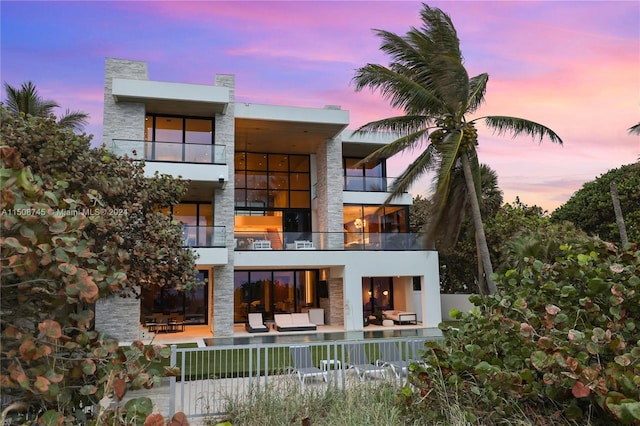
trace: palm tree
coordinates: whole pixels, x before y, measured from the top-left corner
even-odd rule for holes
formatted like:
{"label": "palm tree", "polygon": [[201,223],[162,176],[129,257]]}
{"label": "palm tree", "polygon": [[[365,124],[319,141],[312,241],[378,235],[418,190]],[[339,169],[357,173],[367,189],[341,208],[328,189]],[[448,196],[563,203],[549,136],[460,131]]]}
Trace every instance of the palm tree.
{"label": "palm tree", "polygon": [[441,221],[451,194],[452,180],[456,168],[462,168],[480,251],[490,293],[497,291],[490,277],[493,270],[486,241],[478,199],[480,188],[480,169],[477,156],[478,138],[474,123],[481,122],[499,134],[509,133],[514,137],[524,134],[542,141],[546,136],[553,142],[562,144],[560,137],[550,129],[540,124],[524,119],[506,116],[490,116],[468,119],[468,115],[476,111],[484,99],[488,77],[485,73],[470,78],[464,66],[456,31],[450,17],[439,9],[424,4],[420,14],[423,24],[421,29],[411,28],[404,37],[381,29],[375,31],[382,40],[381,50],[391,57],[390,66],[369,64],[357,70],[354,79],[357,91],[367,88],[380,91],[393,107],[403,110],[404,114],[368,123],[359,128],[358,132],[379,131],[391,131],[403,135],[391,143],[379,149],[362,161],[367,162],[389,157],[401,151],[425,147],[415,160],[394,182],[387,202],[407,190],[426,171],[435,171],[437,182],[435,195],[439,208],[436,220]]}
{"label": "palm tree", "polygon": [[[438,249],[446,252],[456,245],[461,235],[467,232],[468,218],[473,216],[464,174],[462,167],[456,167],[452,172],[448,200],[444,206],[436,194],[432,199],[430,214],[431,219],[426,228],[430,245],[437,245]],[[479,194],[481,217],[494,216],[503,203],[503,195],[498,186],[498,178],[495,171],[485,164],[480,164],[480,190]],[[485,295],[488,291],[485,286],[484,273],[481,254],[477,249],[478,269],[477,282],[480,293]],[[474,231],[476,242],[478,235]],[[437,178],[434,183],[437,189]]]}
{"label": "palm tree", "polygon": [[[431,242],[438,241],[438,247],[445,250],[453,247],[459,238],[465,219],[472,216],[467,187],[465,181],[464,173],[461,167],[456,167],[452,172],[448,200],[445,206],[434,194],[431,201],[429,215],[431,219],[426,228]],[[498,178],[495,171],[485,164],[480,164],[480,194],[479,192],[481,216],[493,216],[500,208],[503,202],[503,195],[498,186]],[[437,188],[437,177],[433,185]]]}
{"label": "palm tree", "polygon": [[[39,94],[36,87],[33,82],[29,81],[22,84],[19,89],[5,82],[4,87],[7,94],[6,104],[9,111],[17,116],[21,113],[39,117],[47,117],[53,114],[54,108],[60,108],[59,104],[52,100],[43,99]],[[84,113],[67,109],[65,114],[58,118],[58,125],[64,128],[81,131],[88,123],[89,114]]]}

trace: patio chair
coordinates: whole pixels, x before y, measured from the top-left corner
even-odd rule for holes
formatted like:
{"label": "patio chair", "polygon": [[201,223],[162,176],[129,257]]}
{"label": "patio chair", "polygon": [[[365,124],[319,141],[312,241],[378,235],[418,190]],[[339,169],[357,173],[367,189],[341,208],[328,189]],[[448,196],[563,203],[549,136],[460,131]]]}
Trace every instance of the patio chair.
{"label": "patio chair", "polygon": [[349,369],[353,369],[357,374],[360,380],[363,381],[367,375],[371,377],[375,375],[379,375],[384,379],[386,376],[386,369],[382,366],[376,365],[370,362],[365,352],[365,348],[363,344],[353,344],[348,346],[349,362],[346,364]]}
{"label": "patio chair", "polygon": [[263,318],[262,313],[248,313],[248,322],[245,326],[246,330],[250,333],[268,332],[269,330],[265,324]]}
{"label": "patio chair", "polygon": [[316,378],[322,378],[323,382],[328,382],[328,372],[317,367],[313,364],[312,355],[309,346],[291,346],[290,351],[293,364],[291,371],[296,374],[302,386],[304,386],[307,377]]}
{"label": "patio chair", "polygon": [[390,367],[397,378],[400,378],[401,375],[407,375],[409,365],[414,362],[420,363],[423,361],[410,359],[405,359],[402,355],[400,350],[395,342],[380,342],[379,344],[381,356],[381,359],[376,362],[382,366],[386,366]]}

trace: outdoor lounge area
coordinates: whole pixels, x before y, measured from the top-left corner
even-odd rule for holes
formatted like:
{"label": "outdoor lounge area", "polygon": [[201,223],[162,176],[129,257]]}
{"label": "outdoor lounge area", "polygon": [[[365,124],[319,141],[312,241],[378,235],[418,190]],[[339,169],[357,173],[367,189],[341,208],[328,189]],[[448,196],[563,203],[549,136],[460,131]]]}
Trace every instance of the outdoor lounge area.
{"label": "outdoor lounge area", "polygon": [[183,330],[176,332],[149,332],[145,326],[141,325],[142,341],[168,345],[175,344],[194,343],[199,346],[222,345],[234,345],[307,342],[357,339],[368,338],[395,338],[416,337],[439,338],[443,335],[438,328],[425,328],[419,323],[415,325],[411,324],[388,326],[369,325],[361,331],[345,331],[342,325],[325,325],[317,326],[315,330],[308,330],[280,332],[268,325],[267,331],[257,332],[250,332],[245,324],[235,324],[233,336],[214,336],[209,325],[186,325]]}
{"label": "outdoor lounge area", "polygon": [[316,330],[317,326],[309,321],[309,313],[292,313],[290,314],[274,314],[274,324],[277,331],[303,331]]}

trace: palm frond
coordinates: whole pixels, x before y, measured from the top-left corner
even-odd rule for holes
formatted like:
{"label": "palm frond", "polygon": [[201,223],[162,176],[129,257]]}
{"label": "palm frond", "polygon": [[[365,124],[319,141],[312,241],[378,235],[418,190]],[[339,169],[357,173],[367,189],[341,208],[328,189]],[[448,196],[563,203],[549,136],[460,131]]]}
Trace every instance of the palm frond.
{"label": "palm frond", "polygon": [[64,115],[60,117],[58,121],[58,125],[66,129],[70,129],[78,131],[81,131],[88,123],[89,114],[78,111],[70,111],[67,109]]}
{"label": "palm frond", "polygon": [[497,173],[486,164],[480,164],[481,198],[481,213],[483,217],[487,217],[494,216],[497,211],[499,210],[503,203],[503,194],[498,185],[498,178]]}
{"label": "palm frond", "polygon": [[377,132],[387,132],[401,134],[406,134],[429,128],[433,123],[435,119],[429,116],[419,115],[401,115],[382,119],[367,123],[361,126],[354,131],[354,134],[363,134]]}
{"label": "palm frond", "polygon": [[411,186],[426,172],[433,169],[440,162],[440,157],[434,145],[430,145],[397,177],[389,188],[390,194],[383,204],[383,205],[387,205],[396,197],[408,191]]}
{"label": "palm frond", "polygon": [[438,49],[440,53],[446,52],[457,57],[462,61],[462,54],[459,45],[459,40],[457,36],[457,32],[449,15],[445,13],[439,8],[433,8],[423,3],[423,7],[420,13],[422,24],[421,32],[425,34],[432,42],[435,49]]}
{"label": "palm frond", "polygon": [[440,198],[442,202],[446,203],[448,198],[448,188],[450,187],[450,183],[461,152],[463,132],[459,130],[453,130],[446,135],[442,141],[437,145],[437,149],[441,156],[437,177],[437,185],[435,193]]}
{"label": "palm frond", "polygon": [[639,123],[629,128],[628,131],[631,135],[632,134],[640,135],[640,121]]}
{"label": "palm frond", "polygon": [[421,29],[411,28],[404,37],[384,30],[376,30],[377,35],[382,39],[381,50],[392,58],[389,67],[370,64],[358,70],[354,79],[357,91],[366,86],[379,91],[394,107],[399,108],[410,114],[427,114],[431,115],[448,113],[452,116],[466,106],[469,93],[469,77],[464,67],[457,34],[449,16],[439,9],[424,5],[421,15],[424,24]]}
{"label": "palm frond", "polygon": [[[426,231],[426,239],[429,245],[436,247],[440,250],[446,250],[453,247],[457,242],[462,224],[467,215],[468,207],[468,201],[467,190],[462,169],[458,164],[452,172],[452,178],[446,191],[435,192],[431,199],[429,214],[430,219]],[[443,195],[447,201],[443,202]]]}
{"label": "palm frond", "polygon": [[5,82],[4,85],[7,96],[6,103],[8,108],[12,113],[17,115],[21,113],[39,117],[46,117],[53,113],[53,109],[60,106],[55,101],[43,99],[39,94],[34,83],[29,81],[22,83],[19,89]]}
{"label": "palm frond", "polygon": [[353,79],[357,92],[368,86],[373,91],[379,91],[380,95],[391,104],[392,107],[401,109],[410,114],[432,114],[442,113],[445,109],[445,104],[435,93],[411,78],[381,65],[373,64],[369,64],[357,70],[356,74]]}
{"label": "palm frond", "polygon": [[465,107],[465,112],[468,113],[474,112],[484,101],[484,96],[486,92],[487,84],[489,76],[485,73],[484,73],[477,76],[473,77],[469,80],[469,94],[466,109]]}
{"label": "palm frond", "polygon": [[418,149],[422,146],[419,143],[429,131],[426,129],[422,129],[406,135],[404,135],[392,142],[381,147],[363,159],[363,160],[356,164],[356,167],[369,162],[375,162],[378,160],[388,158],[400,152],[410,149]]}
{"label": "palm frond", "polygon": [[545,126],[535,122],[521,118],[505,116],[487,116],[472,120],[473,122],[483,120],[486,126],[494,130],[498,135],[511,134],[514,138],[520,135],[528,135],[535,139],[539,139],[540,144],[546,136],[553,142],[562,145],[562,139],[552,130]]}

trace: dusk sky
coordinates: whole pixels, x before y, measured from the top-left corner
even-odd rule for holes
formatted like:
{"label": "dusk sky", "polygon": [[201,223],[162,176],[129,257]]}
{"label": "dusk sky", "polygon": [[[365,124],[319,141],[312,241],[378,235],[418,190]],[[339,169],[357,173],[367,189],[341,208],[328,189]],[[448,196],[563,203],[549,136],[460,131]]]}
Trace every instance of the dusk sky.
{"label": "dusk sky", "polygon": [[[236,74],[236,101],[255,103],[317,107],[337,105],[350,112],[351,128],[395,113],[378,94],[365,91],[356,94],[352,81],[355,69],[369,63],[387,64],[387,59],[379,50],[379,40],[371,29],[378,28],[404,35],[411,26],[419,26],[420,2],[346,1],[173,2],[77,1],[1,1],[0,5],[1,27],[1,80],[15,86],[31,79],[43,97],[57,101],[64,109],[87,111],[92,115],[87,130],[99,144],[102,132],[104,65],[106,57],[147,61],[151,80],[191,83],[213,84],[215,74]],[[552,128],[564,140],[564,146],[496,136],[480,126],[479,160],[496,171],[505,202],[513,202],[517,196],[528,205],[536,204],[552,212],[585,183],[614,168],[635,162],[640,155],[640,137],[627,134],[627,129],[640,121],[640,1],[563,1],[529,2],[444,1],[427,3],[449,13],[458,32],[467,70],[471,76],[487,71],[490,77],[485,102],[476,115],[511,115],[533,120]],[[389,176],[397,176],[416,153],[410,153],[389,161]],[[429,195],[430,179],[424,178],[411,193]]]}

